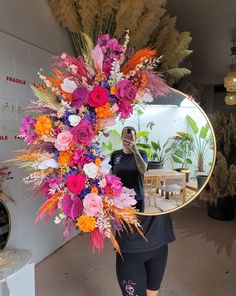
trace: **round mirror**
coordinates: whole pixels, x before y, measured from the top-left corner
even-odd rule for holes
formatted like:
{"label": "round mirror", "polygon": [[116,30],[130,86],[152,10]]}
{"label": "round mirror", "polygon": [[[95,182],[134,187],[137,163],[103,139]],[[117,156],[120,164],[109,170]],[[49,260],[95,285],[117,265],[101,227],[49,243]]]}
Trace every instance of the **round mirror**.
{"label": "round mirror", "polygon": [[115,150],[122,149],[121,132],[124,126],[129,126],[134,127],[137,133],[136,142],[139,149],[145,150],[148,156],[148,169],[144,176],[145,211],[140,215],[162,215],[179,209],[191,202],[204,188],[209,179],[214,167],[216,155],[216,144],[214,132],[210,122],[207,116],[194,99],[183,93],[172,88],[169,94],[152,101],[149,105],[136,106],[133,116],[126,120],[122,121],[117,121],[115,125],[110,128],[110,137],[104,138],[103,149],[109,155]]}
{"label": "round mirror", "polygon": [[3,250],[5,247],[8,241],[10,233],[10,215],[8,210],[6,206],[3,202],[0,201],[0,250]]}

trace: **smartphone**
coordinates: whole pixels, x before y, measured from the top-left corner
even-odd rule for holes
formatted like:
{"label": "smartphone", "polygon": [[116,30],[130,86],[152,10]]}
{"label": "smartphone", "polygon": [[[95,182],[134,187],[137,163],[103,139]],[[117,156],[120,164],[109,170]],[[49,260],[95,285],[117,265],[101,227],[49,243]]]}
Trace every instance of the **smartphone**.
{"label": "smartphone", "polygon": [[133,140],[132,129],[128,128],[124,130],[124,138],[131,140]]}

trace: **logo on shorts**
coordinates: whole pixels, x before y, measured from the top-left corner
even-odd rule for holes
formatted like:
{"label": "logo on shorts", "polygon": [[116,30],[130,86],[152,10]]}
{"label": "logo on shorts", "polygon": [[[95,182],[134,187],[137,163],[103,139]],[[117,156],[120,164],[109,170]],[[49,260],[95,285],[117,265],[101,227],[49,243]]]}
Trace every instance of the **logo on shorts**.
{"label": "logo on shorts", "polygon": [[128,294],[125,296],[138,296],[135,292],[135,288],[133,287],[137,284],[135,283],[131,280],[125,281],[124,279],[121,283],[125,288],[125,290]]}

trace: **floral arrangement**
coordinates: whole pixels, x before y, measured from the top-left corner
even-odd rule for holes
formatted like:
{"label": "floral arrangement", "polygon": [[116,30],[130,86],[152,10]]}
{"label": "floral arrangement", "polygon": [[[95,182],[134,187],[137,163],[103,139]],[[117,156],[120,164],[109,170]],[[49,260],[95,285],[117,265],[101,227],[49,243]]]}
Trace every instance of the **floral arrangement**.
{"label": "floral arrangement", "polygon": [[28,144],[23,153],[15,158],[21,166],[35,170],[23,180],[39,193],[43,193],[46,199],[44,203],[39,209],[36,221],[46,217],[47,221],[54,216],[55,223],[63,222],[65,227],[64,236],[68,235],[75,227],[81,231],[90,233],[91,246],[99,251],[103,248],[104,238],[109,238],[118,252],[120,252],[118,244],[113,234],[112,230],[122,231],[123,229],[132,231],[134,226],[142,234],[137,216],[138,212],[134,207],[136,203],[134,190],[123,187],[119,178],[110,173],[109,159],[101,152],[102,136],[109,136],[106,128],[114,124],[116,118],[125,119],[132,115],[134,105],[151,101],[153,96],[163,95],[168,91],[168,87],[153,69],[159,61],[156,57],[156,51],[150,48],[143,49],[135,53],[127,48],[129,37],[128,31],[125,36],[124,44],[120,44],[116,39],[111,39],[109,35],[100,35],[95,48],[91,39],[84,33],[85,46],[83,50],[83,57],[74,58],[64,53],[56,58],[51,68],[53,75],[49,77],[44,76],[40,70],[39,75],[46,87],[32,88],[37,100],[31,102],[27,109],[29,113],[22,120],[20,131],[21,135]]}

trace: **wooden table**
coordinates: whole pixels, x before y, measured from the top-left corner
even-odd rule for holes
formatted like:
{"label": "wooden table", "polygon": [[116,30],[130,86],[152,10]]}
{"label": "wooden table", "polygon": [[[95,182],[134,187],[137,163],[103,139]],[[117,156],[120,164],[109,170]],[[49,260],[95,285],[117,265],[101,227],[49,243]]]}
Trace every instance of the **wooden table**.
{"label": "wooden table", "polygon": [[[186,177],[185,173],[181,173],[171,169],[151,169],[146,172],[144,177],[155,177],[159,179],[161,184],[162,182],[164,184],[168,183],[168,180],[170,183],[170,180],[180,180],[181,185],[182,189],[180,190],[182,194],[182,202],[185,203],[186,201]],[[166,199],[170,198],[169,197],[169,193],[173,194],[173,192],[163,189],[161,189],[161,195],[164,196],[164,191]]]}

